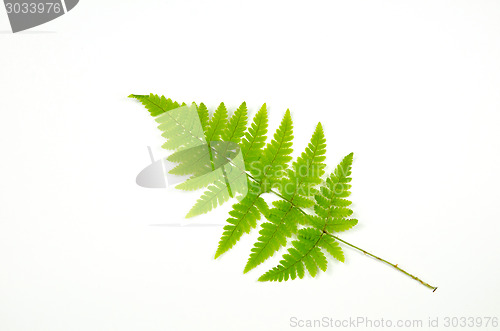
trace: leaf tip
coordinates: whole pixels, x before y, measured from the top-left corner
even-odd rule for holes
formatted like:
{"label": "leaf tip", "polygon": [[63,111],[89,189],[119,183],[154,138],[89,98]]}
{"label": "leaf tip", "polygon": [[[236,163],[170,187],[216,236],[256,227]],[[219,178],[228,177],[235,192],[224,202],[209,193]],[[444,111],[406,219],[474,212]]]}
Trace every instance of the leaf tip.
{"label": "leaf tip", "polygon": [[243,271],[243,274],[245,274],[251,270],[253,268],[249,267],[248,262]]}

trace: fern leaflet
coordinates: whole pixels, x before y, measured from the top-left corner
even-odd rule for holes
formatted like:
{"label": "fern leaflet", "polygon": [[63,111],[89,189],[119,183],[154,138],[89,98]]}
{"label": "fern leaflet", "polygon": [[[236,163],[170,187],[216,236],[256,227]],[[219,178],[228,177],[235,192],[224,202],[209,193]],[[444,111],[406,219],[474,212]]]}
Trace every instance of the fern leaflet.
{"label": "fern leaflet", "polygon": [[228,113],[224,103],[221,103],[216,110],[213,115],[211,119],[208,123],[206,133],[206,137],[208,142],[220,140],[220,137],[224,130],[226,126]]}
{"label": "fern leaflet", "polygon": [[269,192],[273,183],[277,182],[282,176],[284,170],[288,168],[288,162],[293,158],[289,155],[292,153],[293,127],[290,111],[287,110],[280,125],[275,133],[272,141],[268,143],[262,153],[262,156],[259,161],[251,171],[257,173],[256,179],[261,185],[263,192]]}
{"label": "fern leaflet", "polygon": [[166,98],[163,96],[159,96],[151,93],[150,95],[135,95],[133,94],[129,95],[130,98],[134,98],[140,101],[146,108],[150,112],[151,116],[157,116],[170,110],[175,109],[181,106],[179,103]]}
{"label": "fern leaflet", "polygon": [[228,224],[224,226],[223,230],[224,230],[214,257],[216,258],[230,249],[234,246],[244,233],[249,233],[251,229],[257,227],[257,220],[260,220],[262,214],[267,215],[268,209],[267,203],[260,196],[260,188],[250,181],[249,186],[249,191],[243,200],[238,203],[233,205],[233,209],[229,213],[231,217],[226,220]]}
{"label": "fern leaflet", "polygon": [[252,171],[253,167],[253,163],[259,160],[261,156],[263,148],[265,147],[265,144],[268,125],[268,117],[267,113],[266,104],[264,104],[255,116],[253,122],[246,132],[244,138],[242,139],[241,146],[242,151],[246,169],[250,170],[254,174]]}
{"label": "fern leaflet", "polygon": [[244,101],[240,106],[230,118],[227,127],[223,131],[221,135],[221,140],[226,142],[230,141],[236,143],[236,144],[240,143],[241,139],[245,132],[248,119],[246,103]]}
{"label": "fern leaflet", "polygon": [[202,128],[206,132],[208,125],[210,117],[209,114],[208,109],[205,105],[204,103],[200,103],[200,104],[198,107],[198,114]]}

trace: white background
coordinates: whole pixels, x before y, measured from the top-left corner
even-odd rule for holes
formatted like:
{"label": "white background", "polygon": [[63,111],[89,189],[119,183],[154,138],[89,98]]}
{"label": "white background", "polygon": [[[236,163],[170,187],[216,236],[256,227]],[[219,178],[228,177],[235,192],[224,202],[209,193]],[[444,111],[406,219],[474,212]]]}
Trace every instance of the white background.
{"label": "white background", "polygon": [[[65,16],[21,34],[11,34],[5,10],[0,10],[0,331],[49,330],[289,330],[291,317],[302,319],[365,317],[390,320],[439,318],[442,329],[445,317],[500,316],[499,220],[500,151],[500,1],[248,1],[108,1],[84,0]],[[295,152],[302,152],[317,122],[322,121],[328,138],[328,163],[331,168],[346,154],[355,152],[352,199],[359,225],[341,237],[391,261],[440,288],[435,293],[388,266],[345,246],[346,263],[332,262],[327,274],[286,283],[258,283],[256,278],[277,263],[278,257],[245,276],[241,273],[257,231],[244,238],[234,249],[215,261],[214,254],[230,204],[189,222],[212,226],[152,226],[156,224],[190,224],[183,217],[198,196],[169,190],[145,189],[135,185],[135,177],[149,162],[147,145],[160,157],[162,140],[154,122],[141,105],[127,98],[128,94],[160,93],[179,101],[202,101],[213,108],[222,100],[233,109],[245,100],[253,114],[267,101],[272,132],[286,109],[290,107],[295,124]]]}

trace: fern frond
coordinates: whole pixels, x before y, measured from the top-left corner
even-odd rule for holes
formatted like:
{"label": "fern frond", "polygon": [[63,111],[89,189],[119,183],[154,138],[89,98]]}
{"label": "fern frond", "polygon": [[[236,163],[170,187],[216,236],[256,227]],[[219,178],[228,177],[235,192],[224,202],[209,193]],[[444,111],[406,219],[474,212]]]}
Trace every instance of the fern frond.
{"label": "fern frond", "polygon": [[208,123],[206,131],[206,138],[209,143],[212,141],[216,141],[220,140],[221,135],[225,128],[227,124],[227,119],[228,115],[227,110],[223,102],[222,101],[214,113],[211,119]]}
{"label": "fern frond", "polygon": [[241,148],[245,162],[245,167],[251,171],[253,170],[252,164],[260,159],[262,151],[265,146],[266,137],[268,125],[268,117],[267,113],[266,104],[263,105],[254,117],[253,121],[251,125],[245,133],[245,135],[241,142]]}
{"label": "fern frond", "polygon": [[179,103],[166,98],[163,96],[159,96],[151,93],[150,95],[137,95],[133,94],[129,95],[130,98],[134,98],[141,102],[146,108],[150,113],[152,117],[157,116],[170,110],[178,108],[181,106]]}
{"label": "fern frond", "polygon": [[[234,204],[215,255],[216,258],[233,247],[243,234],[256,227],[262,213],[268,221],[262,224],[259,237],[252,250],[244,271],[248,271],[266,260],[287,243],[288,238],[297,235],[278,266],[260,276],[259,281],[280,281],[304,277],[306,272],[315,277],[319,270],[325,271],[327,267],[325,252],[342,262],[345,258],[338,242],[346,244],[393,267],[433,290],[438,289],[393,264],[347,242],[332,234],[350,229],[357,224],[357,220],[352,218],[351,202],[347,199],[350,193],[352,154],[347,155],[318,189],[325,167],[324,163],[326,142],[321,124],[317,126],[311,141],[306,149],[290,167],[293,133],[293,125],[288,109],[271,142],[265,145],[267,130],[267,112],[265,104],[256,115],[251,126],[245,131],[248,119],[246,104],[242,103],[229,120],[225,106],[222,102],[211,118],[204,104],[187,106],[158,95],[132,95],[128,96],[139,100],[156,119],[167,141],[162,147],[175,151],[168,160],[179,163],[172,173],[193,175],[188,181],[176,187],[191,191],[208,185],[208,189],[186,216],[189,217],[207,212],[235,195],[240,202]],[[270,209],[262,197],[263,193],[272,193],[283,200],[273,202],[274,208]],[[303,208],[314,207],[314,215],[308,214]],[[222,154],[216,147],[222,147]],[[248,177],[245,168],[251,172]],[[219,145],[218,143],[235,145]]]}
{"label": "fern frond", "polygon": [[248,112],[247,107],[244,101],[231,117],[228,122],[227,127],[223,131],[221,135],[221,140],[227,142],[231,141],[237,144],[240,143],[241,139],[243,136],[246,129],[247,124],[248,120]]}

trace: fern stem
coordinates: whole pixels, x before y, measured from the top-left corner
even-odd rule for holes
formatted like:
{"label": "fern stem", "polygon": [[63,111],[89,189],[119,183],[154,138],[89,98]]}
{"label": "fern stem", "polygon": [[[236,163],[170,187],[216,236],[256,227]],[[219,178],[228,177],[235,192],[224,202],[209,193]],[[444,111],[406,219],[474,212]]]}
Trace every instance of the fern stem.
{"label": "fern stem", "polygon": [[389,265],[410,277],[419,282],[423,285],[433,290],[433,293],[437,288],[423,281],[419,278],[413,275],[402,269],[397,265],[399,264],[394,264],[386,260],[366,251],[334,235],[327,232],[328,231],[323,231],[324,233],[345,244],[364,253],[365,254],[376,259]]}

